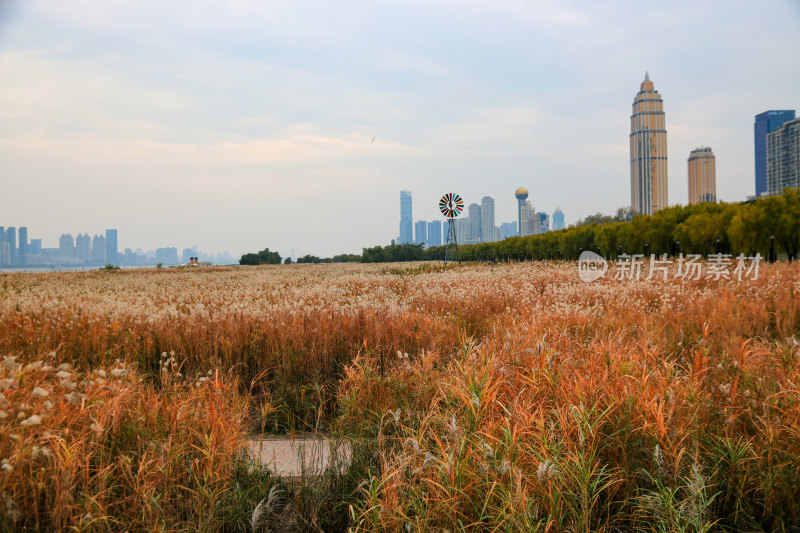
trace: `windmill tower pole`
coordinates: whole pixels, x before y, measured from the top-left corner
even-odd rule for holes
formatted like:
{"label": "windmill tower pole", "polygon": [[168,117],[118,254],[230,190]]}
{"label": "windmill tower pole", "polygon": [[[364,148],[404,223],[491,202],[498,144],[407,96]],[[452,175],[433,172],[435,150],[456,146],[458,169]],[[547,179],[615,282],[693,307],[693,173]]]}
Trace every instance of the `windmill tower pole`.
{"label": "windmill tower pole", "polygon": [[448,218],[448,233],[446,245],[444,262],[447,264],[448,260],[460,262],[455,223],[455,218]]}
{"label": "windmill tower pole", "polygon": [[456,217],[463,211],[464,202],[459,195],[452,193],[448,193],[443,196],[439,203],[440,210],[447,220],[448,225],[446,242],[445,247],[444,262],[446,265],[448,261],[460,261],[455,222]]}

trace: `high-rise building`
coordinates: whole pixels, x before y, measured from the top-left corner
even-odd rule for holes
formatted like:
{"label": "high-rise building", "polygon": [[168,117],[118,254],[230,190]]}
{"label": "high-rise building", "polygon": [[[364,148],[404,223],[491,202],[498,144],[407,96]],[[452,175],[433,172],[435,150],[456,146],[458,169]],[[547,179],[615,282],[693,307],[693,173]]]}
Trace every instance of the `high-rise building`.
{"label": "high-rise building", "polygon": [[553,230],[557,230],[564,229],[565,226],[564,221],[564,215],[560,207],[558,207],[553,214],[552,218],[552,222]]}
{"label": "high-rise building", "polygon": [[688,197],[690,205],[705,202],[716,202],[716,184],[715,157],[710,147],[700,147],[691,151],[688,160]]}
{"label": "high-rise building", "polygon": [[520,206],[520,235],[521,237],[533,235],[536,233],[536,226],[535,211],[533,206],[531,206],[530,202],[526,200],[523,205]]}
{"label": "high-rise building", "polygon": [[405,244],[413,242],[412,202],[412,195],[410,191],[400,191],[400,212],[401,216],[399,226],[399,237],[398,244]]}
{"label": "high-rise building", "polygon": [[463,218],[459,218],[455,220],[456,239],[458,244],[468,244],[471,242],[469,233],[470,229],[470,222],[468,216]]}
{"label": "high-rise building", "polygon": [[199,255],[197,250],[194,248],[184,248],[182,252],[181,262],[185,264],[190,263],[192,257],[196,257]]}
{"label": "high-rise building", "polygon": [[423,244],[423,245],[427,243],[427,222],[422,220],[416,222],[414,226],[415,234],[414,243],[420,245],[418,244]]}
{"label": "high-rise building", "polygon": [[30,244],[28,250],[30,256],[39,256],[42,252],[42,239],[31,239]]}
{"label": "high-rise building", "polygon": [[5,229],[3,226],[0,226],[0,265],[8,265],[11,263],[10,246],[7,240]]}
{"label": "high-rise building", "polygon": [[442,246],[442,222],[438,220],[428,222],[427,228],[428,246],[433,247]]}
{"label": "high-rise building", "polygon": [[157,262],[161,263],[165,265],[174,265],[178,264],[177,248],[174,247],[157,248],[155,255]]}
{"label": "high-rise building", "polygon": [[106,262],[110,264],[116,265],[119,263],[118,254],[117,229],[106,229],[105,233],[106,251]]}
{"label": "high-rise building", "polygon": [[28,242],[27,227],[20,227],[18,231],[19,240],[18,251],[18,263],[22,265],[27,264],[28,246]]}
{"label": "high-rise building", "polygon": [[771,195],[780,193],[786,187],[800,188],[800,118],[788,122],[767,135],[767,193]]}
{"label": "high-rise building", "polygon": [[494,199],[488,196],[484,196],[481,201],[481,232],[482,242],[491,242],[495,241],[495,203]]}
{"label": "high-rise building", "polygon": [[655,88],[647,73],[635,98],[632,107],[630,143],[631,177],[631,205],[635,213],[652,214],[668,206],[667,151],[667,133],[665,127],[665,116],[661,96]]}
{"label": "high-rise building", "polygon": [[537,212],[535,215],[537,219],[538,225],[537,229],[537,233],[541,234],[546,233],[550,230],[550,218],[548,214],[544,212]]}
{"label": "high-rise building", "polygon": [[528,190],[524,187],[519,187],[515,192],[515,196],[518,202],[518,223],[519,235],[523,237],[523,227],[527,227],[527,223],[523,223],[523,206],[531,204],[526,201],[529,195]]}
{"label": "high-rise building", "polygon": [[10,264],[18,264],[17,251],[17,235],[15,227],[7,227],[6,230],[6,240],[9,244],[10,252]]}
{"label": "high-rise building", "polygon": [[102,264],[107,263],[107,259],[106,255],[107,251],[107,245],[105,237],[101,235],[95,235],[92,239],[91,261],[95,263]]}
{"label": "high-rise building", "polygon": [[769,110],[755,116],[754,129],[755,173],[755,197],[766,195],[768,190],[767,179],[767,135],[780,127],[787,122],[795,119],[795,110]]}
{"label": "high-rise building", "polygon": [[506,222],[501,224],[499,228],[499,239],[504,239],[518,236],[517,226],[517,222]]}
{"label": "high-rise building", "polygon": [[91,259],[91,239],[87,232],[83,234],[78,234],[75,240],[75,256],[80,262],[89,263]]}
{"label": "high-rise building", "polygon": [[482,242],[482,219],[481,206],[475,203],[468,205],[469,231],[468,244],[474,244]]}
{"label": "high-rise building", "polygon": [[65,260],[73,260],[75,252],[74,240],[71,234],[62,234],[59,239],[59,255],[60,259]]}

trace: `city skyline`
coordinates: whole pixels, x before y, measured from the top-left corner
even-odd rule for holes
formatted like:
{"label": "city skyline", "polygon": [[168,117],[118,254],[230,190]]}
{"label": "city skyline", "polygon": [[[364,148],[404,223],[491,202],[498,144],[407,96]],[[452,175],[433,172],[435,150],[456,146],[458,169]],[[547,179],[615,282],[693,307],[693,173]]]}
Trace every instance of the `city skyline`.
{"label": "city skyline", "polygon": [[73,237],[71,232],[63,233],[57,238],[56,246],[45,246],[41,237],[29,237],[28,232],[29,228],[25,226],[0,226],[0,268],[49,267],[88,267],[101,266],[109,264],[117,266],[154,266],[160,263],[167,265],[175,265],[189,263],[191,257],[195,257],[198,261],[216,264],[232,264],[238,260],[227,252],[207,253],[199,251],[196,245],[189,248],[183,248],[179,256],[177,247],[166,246],[148,250],[125,248],[121,251],[118,246],[118,230],[113,228],[107,229],[101,234],[78,233]]}
{"label": "city skyline", "polygon": [[[564,215],[558,205],[552,215],[552,226],[550,213],[538,211],[529,203],[527,188],[520,187],[514,192],[518,202],[518,211],[519,221],[497,223],[494,211],[495,199],[488,195],[481,197],[481,203],[471,202],[455,219],[456,237],[459,245],[466,245],[493,242],[516,236],[526,236],[543,233],[557,229],[564,229]],[[426,248],[443,245],[447,240],[446,229],[440,220],[429,221],[417,220],[413,225],[413,238],[399,237],[391,241],[400,244],[411,244],[422,245]],[[400,197],[400,234],[405,234],[408,227],[412,226],[410,220],[413,206],[412,191],[402,190]],[[517,229],[518,225],[522,230],[522,234]],[[443,220],[447,221],[446,215]]]}
{"label": "city skyline", "polygon": [[753,116],[768,109],[796,109],[800,75],[794,50],[800,49],[800,8],[795,1],[774,1],[766,7],[743,1],[649,5],[637,11],[634,25],[624,5],[504,1],[369,2],[268,4],[244,1],[209,9],[183,2],[96,3],[81,0],[68,4],[36,1],[3,3],[0,12],[0,95],[9,103],[0,122],[0,176],[6,222],[33,227],[49,241],[66,228],[117,227],[131,248],[153,249],[165,243],[193,242],[204,250],[229,250],[234,256],[267,247],[288,256],[291,251],[329,256],[383,243],[396,232],[396,190],[415,191],[415,220],[435,220],[436,204],[443,191],[458,191],[469,204],[493,196],[496,221],[515,220],[516,202],[505,193],[523,183],[536,193],[535,206],[562,206],[571,223],[597,212],[610,213],[629,204],[629,118],[632,92],[647,70],[666,100],[669,147],[670,204],[688,204],[685,155],[700,144],[713,146],[717,158],[718,200],[739,201],[754,193]]}

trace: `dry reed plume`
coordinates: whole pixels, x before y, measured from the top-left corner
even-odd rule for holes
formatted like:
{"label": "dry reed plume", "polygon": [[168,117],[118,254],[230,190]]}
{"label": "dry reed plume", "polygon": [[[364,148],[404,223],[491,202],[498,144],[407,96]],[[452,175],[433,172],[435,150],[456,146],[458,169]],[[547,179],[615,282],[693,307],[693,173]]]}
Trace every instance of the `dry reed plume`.
{"label": "dry reed plume", "polygon": [[633,528],[664,531],[787,530],[800,519],[800,297],[800,268],[795,264],[767,265],[755,281],[580,281],[573,263],[458,266],[456,267],[335,265],[154,271],[0,275],[0,351],[3,355],[0,407],[0,515],[7,529],[56,530],[246,530],[255,504],[269,493],[270,481],[249,478],[241,450],[245,434],[251,430],[327,429],[365,444],[364,463],[378,462],[358,487],[336,485],[337,522],[297,500],[293,503],[308,530],[352,529],[364,531],[498,530],[591,531]]}

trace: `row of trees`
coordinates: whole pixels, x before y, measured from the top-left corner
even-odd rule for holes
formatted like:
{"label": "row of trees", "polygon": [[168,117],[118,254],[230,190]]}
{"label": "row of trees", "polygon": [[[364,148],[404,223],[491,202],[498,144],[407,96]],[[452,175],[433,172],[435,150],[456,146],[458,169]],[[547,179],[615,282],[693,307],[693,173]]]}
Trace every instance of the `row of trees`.
{"label": "row of trees", "polygon": [[248,253],[241,256],[239,263],[243,265],[278,264],[281,262],[281,256],[276,252],[270,251],[268,247],[258,253]]}
{"label": "row of trees", "polygon": [[[754,255],[759,252],[763,257],[772,259],[783,253],[790,261],[796,258],[800,249],[800,190],[786,187],[781,195],[770,196],[743,203],[705,203],[689,206],[677,206],[666,208],[651,216],[632,216],[628,210],[620,209],[615,216],[592,215],[577,225],[566,229],[533,236],[512,238],[496,242],[459,246],[461,260],[521,260],[576,259],[582,251],[591,250],[611,259],[621,254],[710,254],[717,253]],[[444,246],[424,250],[421,245],[403,244],[364,248],[361,255],[344,254],[325,259],[309,256],[301,257],[297,262],[394,262],[444,259]],[[281,256],[266,249],[256,254],[244,254],[240,264],[278,264]],[[257,263],[245,262],[256,256],[271,258]]]}
{"label": "row of trees", "polygon": [[[800,190],[786,187],[781,195],[771,196],[744,203],[705,203],[689,206],[678,206],[666,208],[651,216],[634,216],[630,222],[611,221],[571,227],[566,229],[528,237],[518,237],[496,242],[459,247],[461,260],[554,259],[576,259],[583,250],[592,250],[606,257],[615,257],[621,254],[707,254],[720,253],[753,255],[759,253],[766,258],[773,258],[781,252],[791,261],[796,258],[800,249]],[[444,259],[444,246],[425,250],[429,259]]]}
{"label": "row of trees", "polygon": [[[281,264],[281,256],[276,252],[270,251],[268,247],[263,250],[256,253],[249,253],[242,255],[239,261],[239,265]],[[296,259],[296,263],[321,263],[344,262],[361,262],[361,256],[354,254],[343,254],[337,255],[332,258],[322,258],[308,254]],[[292,257],[286,257],[283,261],[284,264],[292,264]]]}

